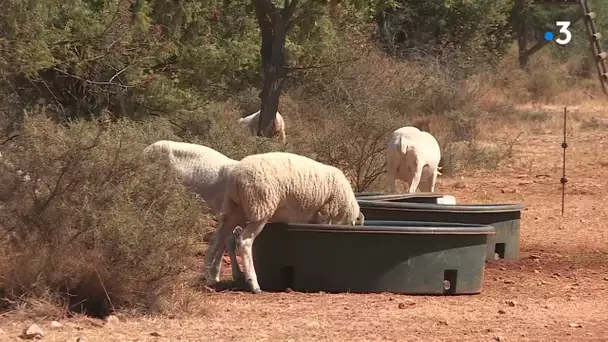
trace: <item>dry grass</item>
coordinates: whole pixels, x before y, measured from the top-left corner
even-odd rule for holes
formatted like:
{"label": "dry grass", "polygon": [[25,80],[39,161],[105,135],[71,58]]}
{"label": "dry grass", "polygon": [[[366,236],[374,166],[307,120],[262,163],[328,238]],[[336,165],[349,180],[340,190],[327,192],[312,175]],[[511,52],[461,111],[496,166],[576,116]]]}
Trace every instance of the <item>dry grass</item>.
{"label": "dry grass", "polygon": [[[496,171],[473,171],[442,179],[438,191],[456,195],[460,203],[485,202],[524,202],[526,206],[521,225],[521,260],[511,262],[501,261],[487,265],[482,294],[473,296],[441,297],[382,294],[336,294],[266,293],[259,295],[235,292],[207,293],[191,286],[198,269],[192,271],[168,304],[165,316],[134,316],[124,312],[120,323],[103,325],[97,320],[79,317],[61,320],[65,327],[54,330],[49,327],[53,309],[42,310],[32,315],[32,308],[45,308],[42,304],[32,304],[29,310],[15,310],[0,317],[1,339],[14,340],[30,322],[38,322],[46,332],[45,341],[66,341],[81,336],[90,341],[217,340],[257,341],[262,340],[333,340],[366,341],[373,340],[426,341],[463,339],[467,341],[606,341],[608,315],[605,310],[608,302],[608,234],[604,228],[608,215],[603,205],[608,187],[608,171],[603,153],[607,138],[598,131],[581,124],[592,117],[608,119],[608,107],[595,103],[570,109],[568,148],[566,215],[561,218],[561,108],[544,106],[535,109],[548,113],[542,121],[505,119],[510,125],[490,125],[502,128],[480,137],[482,144],[497,143],[523,131],[513,149],[513,157],[505,160]],[[401,310],[398,303],[413,302]],[[508,305],[505,301],[516,301],[515,307]],[[517,110],[529,110],[531,106],[522,106]]]}

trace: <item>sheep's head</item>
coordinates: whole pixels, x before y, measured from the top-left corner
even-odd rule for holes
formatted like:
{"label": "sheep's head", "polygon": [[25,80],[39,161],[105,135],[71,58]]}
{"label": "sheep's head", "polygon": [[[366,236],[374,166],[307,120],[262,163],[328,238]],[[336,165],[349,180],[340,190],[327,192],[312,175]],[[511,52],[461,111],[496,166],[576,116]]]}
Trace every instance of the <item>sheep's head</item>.
{"label": "sheep's head", "polygon": [[352,225],[357,225],[357,220],[359,224],[361,226],[365,225],[364,224],[365,218],[363,213],[361,212],[360,211],[356,221],[352,223],[354,224]]}
{"label": "sheep's head", "polygon": [[347,207],[344,208],[344,213],[343,217],[342,224],[353,225],[357,225],[357,222],[359,222],[359,225],[363,225],[364,220],[364,216],[360,211],[360,207],[353,193],[353,198]]}

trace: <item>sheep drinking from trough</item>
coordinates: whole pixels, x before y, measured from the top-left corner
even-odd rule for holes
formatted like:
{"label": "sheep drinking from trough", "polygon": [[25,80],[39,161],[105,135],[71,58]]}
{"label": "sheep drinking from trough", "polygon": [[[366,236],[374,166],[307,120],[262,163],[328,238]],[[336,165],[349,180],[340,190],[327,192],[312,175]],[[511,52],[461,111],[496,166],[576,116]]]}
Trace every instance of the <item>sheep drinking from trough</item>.
{"label": "sheep drinking from trough", "polygon": [[[238,162],[209,147],[202,145],[180,142],[165,140],[160,140],[150,145],[144,149],[144,154],[149,155],[153,153],[158,153],[164,157],[168,157],[170,165],[177,173],[182,183],[191,189],[207,203],[213,214],[217,215],[221,211],[226,185],[226,173]],[[233,276],[241,273],[236,260],[236,251],[229,254],[235,258],[231,262]],[[229,240],[232,241],[229,245],[231,249],[236,248],[234,240]]]}
{"label": "sheep drinking from trough", "polygon": [[350,184],[341,170],[300,155],[282,152],[272,152],[245,157],[228,172],[228,185],[219,219],[218,237],[213,239],[214,243],[209,248],[205,257],[205,277],[209,280],[218,280],[218,263],[226,248],[224,244],[236,226],[245,227],[236,239],[242,261],[244,274],[240,274],[239,278],[244,276],[251,291],[255,293],[261,292],[253,264],[252,247],[254,240],[268,222],[299,223],[318,223],[355,225],[357,220],[363,225],[364,219]]}
{"label": "sheep drinking from trough", "polygon": [[437,175],[441,174],[438,165],[441,157],[441,153],[439,145],[436,139],[429,133],[413,127],[406,126],[394,131],[387,147],[387,180],[389,184],[389,193],[396,193],[396,180],[399,179],[408,183],[409,186],[408,193],[415,193],[419,186],[421,191],[434,192]]}
{"label": "sheep drinking from trough", "polygon": [[[256,134],[258,127],[260,115],[260,109],[258,111],[245,117],[237,119],[237,122],[242,125],[248,128],[249,131],[254,135]],[[283,117],[277,110],[276,115],[274,132],[274,136],[280,136],[282,143],[286,141],[285,127],[285,123]]]}

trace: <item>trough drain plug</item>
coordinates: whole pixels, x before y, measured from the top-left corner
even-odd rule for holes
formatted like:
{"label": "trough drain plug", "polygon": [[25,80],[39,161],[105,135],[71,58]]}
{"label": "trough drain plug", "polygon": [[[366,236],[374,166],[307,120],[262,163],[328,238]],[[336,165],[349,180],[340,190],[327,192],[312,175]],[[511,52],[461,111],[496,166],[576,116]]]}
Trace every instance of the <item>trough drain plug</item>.
{"label": "trough drain plug", "polygon": [[444,291],[448,291],[450,289],[451,285],[449,280],[445,280],[444,279],[443,284]]}

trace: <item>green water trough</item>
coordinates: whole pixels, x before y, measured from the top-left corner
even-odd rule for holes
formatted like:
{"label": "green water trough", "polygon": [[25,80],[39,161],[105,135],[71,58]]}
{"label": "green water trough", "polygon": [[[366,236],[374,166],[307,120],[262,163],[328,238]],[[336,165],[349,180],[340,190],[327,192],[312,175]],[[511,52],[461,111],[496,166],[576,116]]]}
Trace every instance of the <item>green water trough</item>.
{"label": "green water trough", "polygon": [[357,199],[366,220],[386,220],[432,222],[445,222],[467,224],[491,225],[496,229],[496,233],[488,238],[486,257],[488,261],[500,259],[519,259],[519,244],[521,212],[525,209],[523,204],[462,204],[458,205],[448,204],[418,203],[405,202],[397,196],[395,197],[376,200]]}
{"label": "green water trough", "polygon": [[365,293],[390,292],[405,294],[442,295],[479,294],[482,288],[487,240],[496,231],[492,226],[484,225],[426,222],[388,221],[366,220],[364,226],[271,223],[267,225],[254,241],[253,250],[254,263],[260,286],[264,291],[283,291],[287,289],[304,292],[342,292]]}

